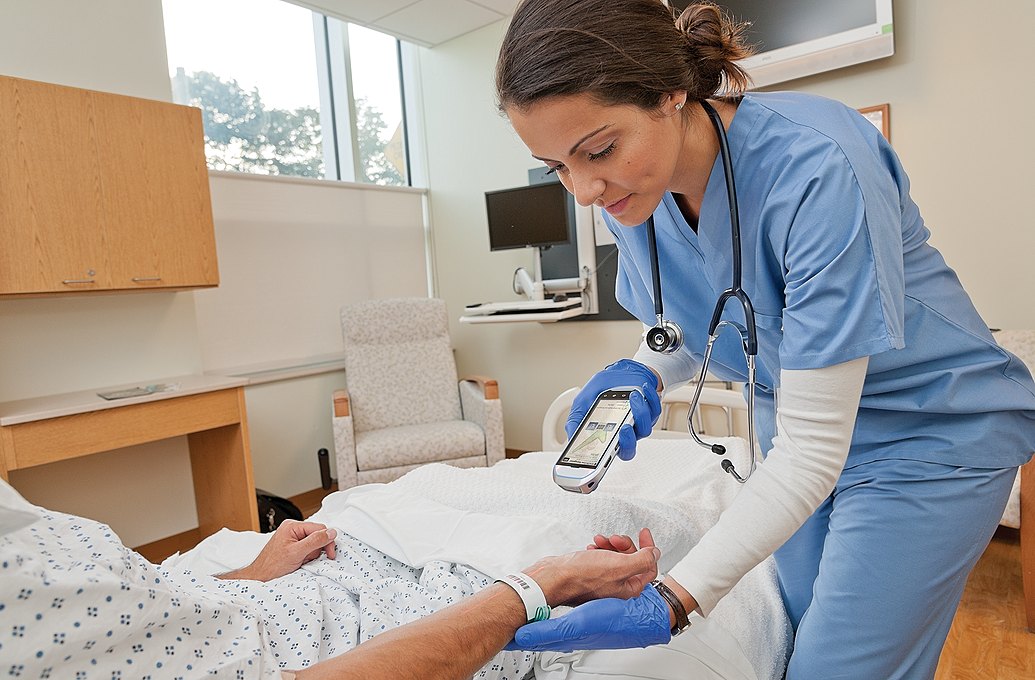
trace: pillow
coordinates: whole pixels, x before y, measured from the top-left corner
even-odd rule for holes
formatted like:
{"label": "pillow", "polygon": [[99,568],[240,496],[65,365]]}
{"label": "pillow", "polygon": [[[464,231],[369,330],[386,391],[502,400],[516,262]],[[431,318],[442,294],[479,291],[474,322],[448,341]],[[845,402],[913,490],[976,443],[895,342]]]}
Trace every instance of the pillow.
{"label": "pillow", "polygon": [[0,478],[0,537],[19,530],[35,522],[40,516],[38,509],[23,498],[4,480]]}

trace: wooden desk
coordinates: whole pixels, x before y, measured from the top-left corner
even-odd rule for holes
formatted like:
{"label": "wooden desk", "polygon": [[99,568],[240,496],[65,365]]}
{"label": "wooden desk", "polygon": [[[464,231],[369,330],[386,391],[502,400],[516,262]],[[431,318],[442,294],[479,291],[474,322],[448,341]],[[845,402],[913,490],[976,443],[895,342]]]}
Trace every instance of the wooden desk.
{"label": "wooden desk", "polygon": [[200,533],[202,539],[224,527],[236,530],[259,530],[243,388],[247,379],[195,375],[167,378],[157,382],[180,384],[176,390],[112,401],[102,400],[95,392],[130,386],[118,386],[4,403],[0,403],[0,478],[9,479],[7,472],[187,434]]}

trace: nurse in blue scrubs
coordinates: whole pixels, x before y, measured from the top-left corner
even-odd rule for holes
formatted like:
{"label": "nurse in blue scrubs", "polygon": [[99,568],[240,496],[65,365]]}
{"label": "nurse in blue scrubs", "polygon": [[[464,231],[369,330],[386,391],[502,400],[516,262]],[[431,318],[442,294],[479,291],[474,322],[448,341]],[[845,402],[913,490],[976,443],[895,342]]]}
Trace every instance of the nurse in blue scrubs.
{"label": "nurse in blue scrubs", "polygon": [[[657,395],[694,377],[706,342],[709,317],[718,294],[731,283],[731,228],[717,138],[701,103],[709,102],[718,112],[729,137],[741,219],[744,288],[754,305],[759,335],[756,422],[764,458],[720,520],[662,582],[630,601],[586,603],[564,618],[524,626],[512,644],[527,649],[585,649],[666,641],[697,614],[706,616],[748,570],[775,553],[781,588],[796,634],[788,680],[931,678],[967,578],[1001,518],[1017,469],[1035,451],[1035,383],[1021,362],[997,346],[956,276],[933,246],[898,157],[877,129],[848,106],[823,98],[795,93],[747,93],[747,78],[735,62],[748,54],[738,28],[711,5],[692,5],[677,16],[658,0],[525,0],[517,9],[501,48],[495,76],[500,106],[532,154],[554,171],[580,204],[600,206],[620,251],[617,299],[648,327],[656,324],[645,221],[654,215],[666,315],[682,327],[686,343],[676,354],[660,355],[645,347],[590,378],[574,405],[568,426],[576,426],[597,394],[616,385],[645,385],[646,398],[633,400],[636,424],[625,435],[622,456],[632,457],[636,439],[647,435],[661,408]],[[746,381],[746,366],[738,338],[732,333],[716,342],[711,373],[720,380]],[[627,550],[631,541],[596,537],[598,548]],[[739,307],[731,305],[726,315],[744,323]]]}

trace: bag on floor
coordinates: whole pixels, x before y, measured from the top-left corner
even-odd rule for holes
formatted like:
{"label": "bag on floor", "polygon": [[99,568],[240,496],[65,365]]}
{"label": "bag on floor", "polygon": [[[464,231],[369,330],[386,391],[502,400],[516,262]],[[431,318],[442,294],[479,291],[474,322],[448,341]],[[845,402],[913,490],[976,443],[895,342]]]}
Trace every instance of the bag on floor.
{"label": "bag on floor", "polygon": [[256,489],[260,531],[264,533],[273,532],[285,519],[303,520],[303,515],[300,509],[289,500],[269,493],[260,489]]}

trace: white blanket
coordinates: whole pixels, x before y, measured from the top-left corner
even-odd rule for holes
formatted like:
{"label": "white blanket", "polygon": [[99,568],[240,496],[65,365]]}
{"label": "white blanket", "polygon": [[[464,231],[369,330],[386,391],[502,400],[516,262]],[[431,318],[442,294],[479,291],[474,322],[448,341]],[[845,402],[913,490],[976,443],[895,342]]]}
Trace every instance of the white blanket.
{"label": "white blanket", "polygon": [[[550,469],[557,454],[528,454],[490,468],[458,469],[443,465],[427,465],[392,483],[359,487],[329,496],[313,519],[340,529],[375,550],[417,570],[439,571],[445,565],[467,565],[492,577],[527,566],[540,557],[583,548],[596,532],[634,534],[643,526],[651,528],[663,552],[662,569],[670,569],[728,505],[740,487],[718,467],[718,459],[686,440],[643,441],[633,462],[616,461],[596,493],[584,496],[561,491],[550,480]],[[781,678],[789,649],[790,633],[770,560],[756,568],[721,602],[707,621],[699,619],[694,627],[667,646],[645,650],[539,655],[535,675],[547,679],[604,677],[600,669],[610,668],[607,678]],[[247,564],[266,540],[261,535],[220,532],[186,555],[172,558],[162,566],[214,573]],[[747,455],[742,440],[724,440],[734,457]]]}

